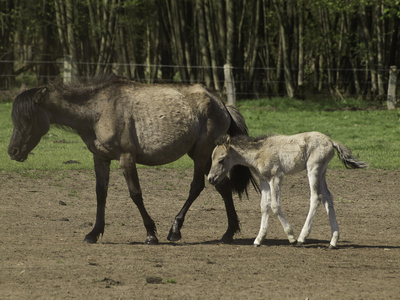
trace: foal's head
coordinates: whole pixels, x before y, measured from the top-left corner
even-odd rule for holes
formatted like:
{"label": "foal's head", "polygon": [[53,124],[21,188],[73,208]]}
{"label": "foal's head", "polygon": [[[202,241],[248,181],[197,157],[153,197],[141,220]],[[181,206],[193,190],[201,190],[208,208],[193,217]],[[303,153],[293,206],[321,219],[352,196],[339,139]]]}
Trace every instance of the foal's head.
{"label": "foal's head", "polygon": [[230,136],[224,139],[221,143],[214,148],[212,155],[212,164],[211,168],[209,172],[208,179],[211,184],[216,184],[220,182],[224,178],[225,178],[228,173],[233,166],[233,162],[230,153]]}
{"label": "foal's head", "polygon": [[44,110],[39,107],[39,103],[47,96],[47,88],[35,88],[26,91],[17,96],[13,103],[12,114],[12,119],[14,127],[8,149],[9,154],[11,159],[22,162],[27,159],[29,153],[39,142],[42,136],[47,133],[50,127],[49,117]]}

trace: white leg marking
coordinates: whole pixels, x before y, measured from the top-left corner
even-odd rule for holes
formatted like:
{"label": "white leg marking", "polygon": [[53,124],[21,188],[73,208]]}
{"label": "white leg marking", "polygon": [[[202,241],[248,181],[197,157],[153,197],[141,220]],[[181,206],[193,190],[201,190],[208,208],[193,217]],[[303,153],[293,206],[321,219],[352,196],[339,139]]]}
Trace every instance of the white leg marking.
{"label": "white leg marking", "polygon": [[318,190],[320,186],[319,181],[319,176],[318,172],[315,168],[314,170],[309,170],[308,175],[309,182],[310,186],[310,207],[309,212],[298,239],[298,243],[299,245],[303,244],[305,240],[309,235],[311,231],[314,218],[318,207],[320,203],[319,195],[319,191]]}
{"label": "white leg marking", "polygon": [[331,236],[330,247],[332,248],[336,248],[339,237],[339,229],[336,217],[333,200],[333,197],[328,188],[326,182],[325,176],[326,172],[325,171],[322,175],[321,184],[321,188],[323,195],[323,203],[325,207],[327,213],[329,217],[331,229]]}
{"label": "white leg marking", "polygon": [[295,243],[296,241],[295,236],[294,238],[293,230],[290,224],[286,219],[281,207],[281,186],[283,177],[275,177],[270,181],[271,193],[271,207],[274,214],[277,214],[278,218],[281,223],[285,233],[287,234],[290,243]]}
{"label": "white leg marking", "polygon": [[260,205],[261,209],[261,221],[259,233],[254,241],[254,246],[260,246],[267,234],[268,225],[269,211],[271,207],[271,199],[270,188],[268,183],[264,181],[260,181],[261,191],[261,201]]}

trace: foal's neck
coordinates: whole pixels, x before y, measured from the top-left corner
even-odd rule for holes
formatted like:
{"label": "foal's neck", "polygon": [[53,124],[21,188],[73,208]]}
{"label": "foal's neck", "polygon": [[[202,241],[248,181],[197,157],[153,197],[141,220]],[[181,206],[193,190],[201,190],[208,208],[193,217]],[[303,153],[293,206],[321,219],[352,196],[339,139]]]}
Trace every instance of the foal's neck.
{"label": "foal's neck", "polygon": [[231,145],[232,150],[231,150],[233,161],[234,159],[235,164],[237,164],[249,167],[254,167],[253,164],[254,160],[253,155],[253,151],[249,150],[250,149],[245,149],[235,146],[233,146]]}

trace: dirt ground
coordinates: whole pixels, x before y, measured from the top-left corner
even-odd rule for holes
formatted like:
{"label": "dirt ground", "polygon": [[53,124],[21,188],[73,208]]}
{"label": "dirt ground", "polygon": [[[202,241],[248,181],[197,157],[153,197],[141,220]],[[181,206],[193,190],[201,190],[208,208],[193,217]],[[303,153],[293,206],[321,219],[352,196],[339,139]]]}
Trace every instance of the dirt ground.
{"label": "dirt ground", "polygon": [[[258,248],[251,246],[258,231],[260,219],[259,196],[252,191],[249,199],[235,200],[236,208],[241,221],[242,231],[236,236],[233,244],[219,244],[218,240],[226,230],[227,222],[223,202],[212,186],[208,184],[189,212],[182,230],[183,239],[177,243],[168,242],[166,237],[174,218],[186,199],[191,179],[191,170],[183,171],[156,168],[139,170],[146,207],[157,224],[160,244],[156,246],[144,245],[145,231],[137,209],[129,198],[121,171],[112,171],[106,214],[106,227],[104,237],[96,244],[84,244],[83,237],[91,230],[95,215],[94,174],[88,171],[67,171],[52,173],[30,171],[22,175],[15,173],[0,173],[0,299],[273,299],[400,299],[400,171],[372,170],[328,170],[328,185],[335,198],[336,211],[341,233],[337,251],[328,249],[330,230],[328,218],[323,208],[319,208],[311,234],[306,244],[301,247],[290,247],[277,217],[270,218],[270,229],[264,245]],[[286,177],[283,187],[283,210],[298,236],[308,211],[308,185],[305,173]]]}

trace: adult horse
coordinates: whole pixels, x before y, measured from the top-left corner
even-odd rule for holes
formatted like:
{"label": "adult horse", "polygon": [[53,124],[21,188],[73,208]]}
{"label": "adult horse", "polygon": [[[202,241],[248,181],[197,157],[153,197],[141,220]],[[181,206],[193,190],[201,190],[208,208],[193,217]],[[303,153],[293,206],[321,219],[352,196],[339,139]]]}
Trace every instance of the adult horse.
{"label": "adult horse", "polygon": [[[141,84],[119,77],[110,77],[102,79],[93,79],[83,83],[76,82],[68,84],[56,83],[28,90],[17,96],[13,104],[12,117],[14,127],[8,150],[11,159],[22,162],[27,159],[29,153],[49,130],[51,124],[71,129],[79,134],[89,150],[93,153],[96,178],[97,212],[94,229],[84,237],[87,243],[96,243],[100,235],[104,234],[105,218],[105,206],[108,188],[110,167],[111,160],[118,160],[125,177],[132,200],[137,206],[142,217],[147,233],[146,244],[158,244],[155,223],[149,215],[144,206],[137,170],[136,163],[147,165],[159,165],[169,163],[176,160],[187,153],[194,160],[194,174],[187,200],[175,219],[168,236],[168,240],[175,241],[181,238],[180,230],[189,207],[204,188],[204,175],[208,173],[211,165],[211,154],[218,138],[227,133],[231,135],[247,134],[247,128],[243,118],[234,107],[226,106],[201,85],[183,86]],[[238,168],[232,171],[230,179],[227,178],[215,187],[224,199],[228,220],[228,229],[222,238],[222,242],[232,242],[234,233],[239,231],[239,224],[232,197],[232,190],[238,192],[239,196],[247,190],[247,185],[254,181],[248,168]]]}

